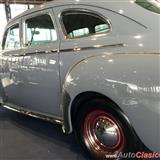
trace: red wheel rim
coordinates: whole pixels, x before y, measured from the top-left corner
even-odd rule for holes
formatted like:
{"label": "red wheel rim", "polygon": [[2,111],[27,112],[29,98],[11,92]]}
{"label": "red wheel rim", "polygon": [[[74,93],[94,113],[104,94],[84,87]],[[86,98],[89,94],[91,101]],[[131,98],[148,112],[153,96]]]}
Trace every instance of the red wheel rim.
{"label": "red wheel rim", "polygon": [[105,112],[101,110],[96,110],[87,114],[84,121],[83,130],[83,134],[86,146],[92,152],[97,155],[97,157],[109,159],[108,157],[116,157],[116,155],[122,151],[123,151],[125,144],[125,139],[123,130],[120,124],[119,123],[112,115]]}

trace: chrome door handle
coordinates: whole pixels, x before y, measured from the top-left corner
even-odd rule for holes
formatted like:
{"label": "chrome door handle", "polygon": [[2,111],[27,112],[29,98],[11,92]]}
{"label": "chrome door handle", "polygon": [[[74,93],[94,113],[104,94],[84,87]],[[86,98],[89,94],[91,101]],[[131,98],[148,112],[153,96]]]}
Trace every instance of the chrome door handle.
{"label": "chrome door handle", "polygon": [[54,50],[46,51],[44,52],[46,53],[58,53],[60,51],[57,49],[52,49]]}

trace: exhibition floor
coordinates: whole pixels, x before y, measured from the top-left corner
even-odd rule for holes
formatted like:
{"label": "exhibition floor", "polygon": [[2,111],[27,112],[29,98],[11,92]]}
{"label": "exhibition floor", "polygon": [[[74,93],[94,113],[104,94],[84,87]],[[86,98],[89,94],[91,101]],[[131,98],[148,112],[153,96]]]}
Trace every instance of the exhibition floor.
{"label": "exhibition floor", "polygon": [[66,135],[62,133],[61,127],[41,120],[30,117],[25,116],[5,109],[0,106],[0,160],[65,160],[86,160],[85,156],[82,153],[82,151],[74,136],[75,135]]}

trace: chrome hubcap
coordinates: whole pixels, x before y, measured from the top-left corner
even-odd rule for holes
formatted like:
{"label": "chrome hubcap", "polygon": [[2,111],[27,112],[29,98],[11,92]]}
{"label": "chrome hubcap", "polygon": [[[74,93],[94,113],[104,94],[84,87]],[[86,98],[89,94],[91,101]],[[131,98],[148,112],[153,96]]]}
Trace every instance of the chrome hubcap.
{"label": "chrome hubcap", "polygon": [[87,146],[87,148],[99,157],[104,158],[109,155],[117,155],[118,153],[123,151],[125,144],[125,139],[123,131],[121,127],[115,118],[111,115],[102,110],[96,110],[87,114],[84,123],[83,130],[83,134],[86,146]]}
{"label": "chrome hubcap", "polygon": [[115,124],[108,120],[103,119],[99,119],[101,120],[98,120],[95,126],[95,134],[98,140],[104,145],[108,147],[112,147],[116,145],[118,141],[119,137],[118,129],[116,125],[117,124]]}

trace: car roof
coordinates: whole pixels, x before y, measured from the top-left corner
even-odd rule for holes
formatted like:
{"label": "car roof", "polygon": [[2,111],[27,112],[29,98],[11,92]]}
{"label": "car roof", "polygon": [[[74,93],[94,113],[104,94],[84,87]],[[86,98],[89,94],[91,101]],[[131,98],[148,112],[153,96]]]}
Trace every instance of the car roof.
{"label": "car roof", "polygon": [[124,4],[128,4],[131,5],[134,1],[135,0],[130,1],[132,0],[117,0],[119,1],[115,0],[97,0],[99,1],[95,0],[53,0],[53,1],[45,3],[41,5],[35,7],[26,11],[19,15],[9,21],[9,23],[10,23],[15,20],[22,17],[37,11],[43,10],[48,8],[57,7],[55,6],[70,5],[79,5],[77,4],[86,5],[90,5],[98,7],[108,8],[107,5],[108,7],[109,5],[109,9],[114,11],[117,5],[118,7],[121,4],[122,7]]}
{"label": "car roof", "polygon": [[35,12],[50,8],[59,7],[57,6],[77,5],[77,7],[81,5],[95,7],[108,10],[121,15],[135,22],[145,28],[148,28],[145,26],[152,26],[152,22],[147,20],[150,19],[150,20],[159,18],[160,14],[153,14],[152,12],[145,9],[135,3],[136,0],[54,0],[50,2],[48,2],[46,3],[26,11],[9,21],[8,26],[12,25],[16,20],[20,18]]}

